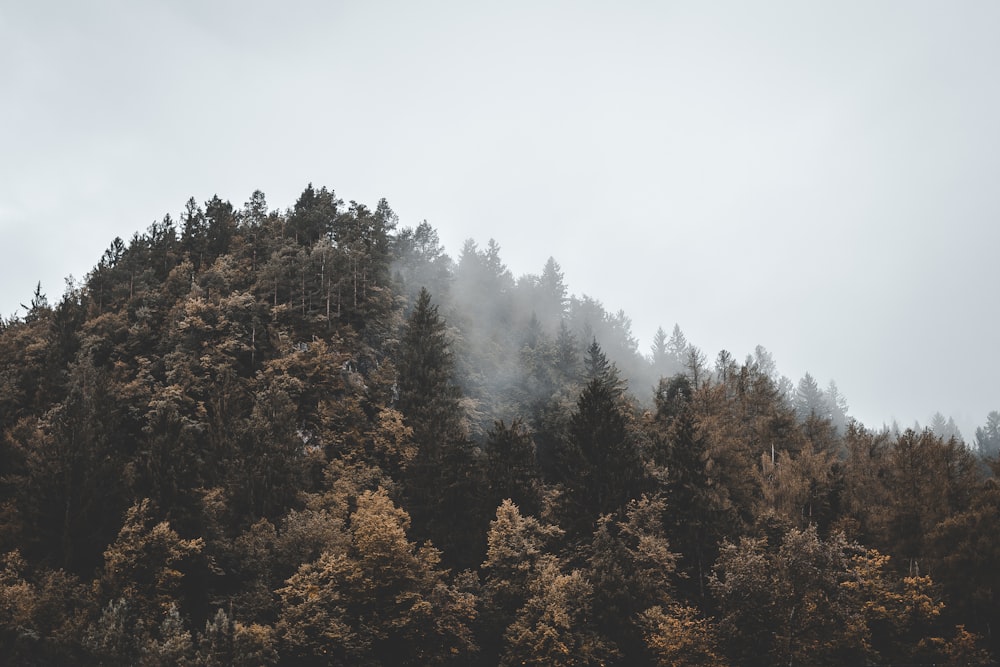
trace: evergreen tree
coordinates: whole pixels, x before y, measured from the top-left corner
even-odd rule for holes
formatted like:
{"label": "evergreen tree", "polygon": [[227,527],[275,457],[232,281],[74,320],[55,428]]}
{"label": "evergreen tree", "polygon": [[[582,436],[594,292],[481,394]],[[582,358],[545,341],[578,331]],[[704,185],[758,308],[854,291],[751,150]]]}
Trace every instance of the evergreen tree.
{"label": "evergreen tree", "polygon": [[417,453],[408,469],[407,482],[409,506],[418,534],[428,536],[438,545],[444,547],[446,557],[468,565],[473,564],[484,545],[480,544],[478,525],[485,522],[480,465],[474,456],[465,431],[459,391],[452,379],[453,361],[444,323],[426,290],[421,290],[401,341],[398,362],[398,406],[412,430]]}
{"label": "evergreen tree", "polygon": [[688,343],[678,324],[675,324],[671,335],[666,344],[666,350],[673,362],[679,367],[683,367],[687,363]]}
{"label": "evergreen tree", "polygon": [[423,450],[435,449],[448,442],[464,438],[463,421],[459,390],[453,379],[454,362],[444,320],[439,316],[437,304],[432,304],[430,293],[422,288],[402,336],[397,364],[398,374],[398,407],[414,431],[415,440]]}
{"label": "evergreen tree", "polygon": [[806,373],[804,377],[799,381],[795,398],[795,405],[796,415],[800,422],[805,422],[811,415],[826,420],[829,416],[829,410],[825,398],[816,381],[810,374]]}
{"label": "evergreen tree", "polygon": [[588,349],[584,361],[584,379],[591,382],[598,381],[606,387],[609,393],[617,397],[622,396],[626,387],[626,383],[620,376],[617,366],[608,360],[601,347],[594,338]]}
{"label": "evergreen tree", "polygon": [[553,257],[549,257],[538,280],[539,300],[539,309],[538,315],[547,331],[551,333],[556,325],[564,319],[568,302],[568,290],[564,282],[564,276],[560,266]]}
{"label": "evergreen tree", "polygon": [[706,582],[716,555],[717,543],[728,530],[725,507],[729,502],[714,485],[708,470],[712,463],[707,440],[698,425],[695,410],[692,404],[693,390],[690,379],[679,373],[669,380],[661,379],[655,397],[656,414],[650,428],[654,462],[667,472],[663,481],[668,502],[664,515],[674,547],[681,556],[679,567],[688,577],[679,584],[688,597],[704,600]]}
{"label": "evergreen tree", "polygon": [[629,428],[614,366],[606,362],[598,346],[592,346],[589,361],[592,370],[603,369],[589,381],[580,395],[575,413],[570,418],[568,436],[559,454],[565,488],[566,504],[562,524],[573,536],[578,537],[584,532],[589,532],[598,515],[615,511],[640,494],[646,484],[644,466],[635,436]]}
{"label": "evergreen tree", "polygon": [[670,375],[674,360],[667,347],[667,336],[662,326],[657,328],[650,350],[650,362],[655,377],[658,379],[666,377]]}
{"label": "evergreen tree", "polygon": [[572,384],[578,381],[580,360],[578,341],[570,329],[565,319],[560,322],[555,344],[556,350],[555,366],[564,383]]}
{"label": "evergreen tree", "polygon": [[182,227],[181,240],[181,250],[186,252],[195,269],[200,269],[205,262],[208,251],[208,233],[204,212],[192,196],[185,205],[185,210],[181,216]]}
{"label": "evergreen tree", "polygon": [[424,221],[415,228],[404,228],[395,236],[393,253],[395,258],[393,269],[397,277],[397,288],[406,295],[408,307],[414,305],[420,290],[425,289],[441,298],[447,298],[450,290],[452,261],[444,251],[437,231],[428,222]]}
{"label": "evergreen tree", "polygon": [[984,458],[996,458],[1000,452],[1000,412],[996,411],[992,411],[987,415],[986,424],[981,427],[977,427],[975,434],[975,445],[980,456]]}
{"label": "evergreen tree", "polygon": [[843,435],[846,431],[848,420],[848,405],[845,397],[840,391],[835,381],[831,379],[826,390],[825,395],[827,406],[830,411],[832,424],[837,430],[838,434]]}
{"label": "evergreen tree", "polygon": [[604,634],[613,641],[629,664],[644,664],[648,662],[640,625],[636,621],[641,613],[654,606],[670,606],[674,600],[674,580],[677,556],[671,549],[662,520],[666,508],[664,499],[644,497],[629,503],[617,520],[606,514],[598,522],[590,544],[585,547],[588,578],[594,586],[594,616]]}
{"label": "evergreen tree", "polygon": [[522,422],[516,420],[508,427],[502,420],[495,423],[493,428],[487,433],[486,448],[486,477],[490,491],[490,504],[498,504],[504,500],[510,500],[530,514],[537,513],[540,507],[538,469],[536,459],[535,446],[530,433]]}
{"label": "evergreen tree", "polygon": [[236,215],[232,204],[228,201],[224,202],[216,195],[205,204],[204,216],[206,224],[206,249],[209,257],[213,259],[229,252],[236,230]]}
{"label": "evergreen tree", "polygon": [[343,205],[343,201],[336,198],[334,192],[323,187],[316,191],[310,182],[296,202],[291,215],[288,219],[288,231],[299,244],[309,246],[331,234],[339,214],[339,207]]}

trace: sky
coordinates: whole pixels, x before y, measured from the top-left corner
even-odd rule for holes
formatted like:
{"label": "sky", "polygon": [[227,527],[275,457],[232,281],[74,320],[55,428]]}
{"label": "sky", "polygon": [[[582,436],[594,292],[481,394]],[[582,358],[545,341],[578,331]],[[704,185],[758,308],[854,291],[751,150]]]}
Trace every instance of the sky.
{"label": "sky", "polygon": [[116,235],[127,239],[167,213],[177,218],[189,196],[203,202],[217,194],[239,206],[260,188],[273,208],[288,208],[309,182],[370,206],[385,196],[406,227],[429,221],[453,258],[466,238],[497,241],[513,274],[539,273],[550,255],[560,262],[570,291],[628,313],[642,350],[648,350],[656,328],[676,325],[712,359],[724,348],[740,359],[761,343],[773,354],[780,371],[796,382],[808,371],[823,385],[835,379],[854,416],[869,426],[927,424],[935,411],[954,417],[967,440],[1000,403],[1000,361],[997,356],[1000,219],[1000,3],[989,1],[548,2],[122,1],[0,2],[0,315],[23,314],[37,282],[54,302],[70,276],[83,280]]}

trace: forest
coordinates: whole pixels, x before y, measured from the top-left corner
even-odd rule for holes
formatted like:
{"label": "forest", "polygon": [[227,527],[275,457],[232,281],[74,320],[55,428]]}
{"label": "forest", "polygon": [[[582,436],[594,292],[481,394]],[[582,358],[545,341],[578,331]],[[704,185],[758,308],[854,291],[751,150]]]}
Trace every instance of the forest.
{"label": "forest", "polygon": [[929,428],[870,428],[854,420],[835,383],[786,379],[764,346],[741,361],[723,349],[710,360],[675,324],[641,351],[627,314],[570,291],[554,257],[536,274],[513,277],[496,242],[467,241],[453,261],[428,222],[404,227],[384,198],[373,209],[309,184],[290,209],[272,209],[259,190],[240,208],[218,198],[188,201],[176,222],[169,214],[125,241],[116,237],[88,274],[51,301],[39,285],[23,314],[0,319],[0,659],[16,665],[836,665],[991,665],[1000,653],[1000,413],[992,412],[969,443],[940,415]]}

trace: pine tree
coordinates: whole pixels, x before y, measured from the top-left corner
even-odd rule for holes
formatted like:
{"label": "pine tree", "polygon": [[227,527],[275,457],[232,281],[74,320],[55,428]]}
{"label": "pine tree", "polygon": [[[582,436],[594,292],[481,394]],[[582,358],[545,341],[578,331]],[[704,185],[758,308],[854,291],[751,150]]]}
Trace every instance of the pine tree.
{"label": "pine tree", "polygon": [[665,347],[673,361],[680,367],[684,366],[687,360],[688,343],[678,324],[675,324],[671,335]]}
{"label": "pine tree", "polygon": [[444,320],[440,318],[437,304],[432,304],[430,294],[422,288],[401,340],[398,362],[398,407],[414,431],[414,438],[425,453],[435,450],[445,442],[464,438],[459,390],[453,379],[454,362]]}
{"label": "pine tree", "polygon": [[800,422],[805,422],[811,415],[823,419],[829,418],[829,411],[826,400],[816,381],[811,374],[807,373],[799,382],[795,398],[795,406],[796,414]]}
{"label": "pine tree", "polygon": [[436,544],[444,548],[446,558],[467,565],[477,563],[482,549],[480,523],[485,524],[484,489],[479,462],[475,458],[465,432],[459,391],[452,379],[453,361],[444,323],[427,290],[421,290],[401,341],[398,364],[399,409],[412,429],[417,454],[408,468],[407,483],[409,506],[418,535],[430,537]]}
{"label": "pine tree", "polygon": [[564,318],[559,324],[555,345],[555,366],[564,384],[574,384],[579,378],[580,355],[577,340]]}
{"label": "pine tree", "polygon": [[569,424],[568,436],[559,454],[566,494],[566,504],[563,524],[572,535],[578,537],[584,532],[589,532],[598,515],[615,511],[640,494],[646,483],[644,468],[635,437],[628,427],[616,368],[605,360],[598,346],[592,346],[588,362],[591,371],[597,371],[582,391]]}
{"label": "pine tree", "polygon": [[654,375],[658,378],[663,378],[669,375],[673,360],[667,346],[668,338],[662,326],[657,328],[650,350],[650,362]]}
{"label": "pine tree", "polygon": [[977,427],[975,434],[975,444],[980,456],[984,458],[996,458],[1000,453],[1000,412],[996,411],[991,411],[987,416],[986,424],[981,427]]}
{"label": "pine tree", "polygon": [[540,295],[539,303],[540,317],[546,331],[551,332],[556,325],[565,317],[568,300],[568,291],[564,281],[564,276],[559,264],[550,256],[538,281],[538,288]]}
{"label": "pine tree", "polygon": [[323,187],[317,191],[310,182],[299,197],[288,220],[288,231],[300,245],[309,246],[332,233],[334,226],[339,214],[339,207],[343,205],[343,201],[336,198],[334,192]]}
{"label": "pine tree", "polygon": [[624,392],[627,384],[620,376],[617,366],[607,358],[597,341],[593,339],[584,359],[584,378],[588,381],[598,381],[604,385],[613,396],[620,397]]}
{"label": "pine tree", "polygon": [[531,515],[540,509],[538,469],[536,459],[535,445],[529,432],[522,422],[516,420],[508,427],[502,420],[496,422],[487,435],[486,448],[486,477],[490,491],[490,504],[495,505],[508,498]]}

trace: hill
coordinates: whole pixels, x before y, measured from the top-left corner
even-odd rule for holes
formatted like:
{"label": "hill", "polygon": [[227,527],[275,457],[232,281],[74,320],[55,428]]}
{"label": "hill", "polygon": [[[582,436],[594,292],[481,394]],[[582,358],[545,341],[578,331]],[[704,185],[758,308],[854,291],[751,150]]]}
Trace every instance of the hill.
{"label": "hill", "polygon": [[453,261],[428,223],[403,228],[384,198],[372,209],[310,184],[288,211],[271,210],[259,191],[240,209],[215,197],[111,245],[84,280],[51,304],[39,288],[25,317],[6,320],[0,330],[0,426],[4,474],[0,483],[0,647],[17,664],[769,664],[988,663],[997,646],[1000,501],[991,461],[938,429],[873,432],[851,419],[834,383],[822,390],[809,375],[792,386],[763,347],[741,363],[723,350],[712,363],[678,328],[659,332],[648,356],[640,353],[626,314],[569,291],[555,258],[534,275],[512,276],[496,243],[467,242]]}

